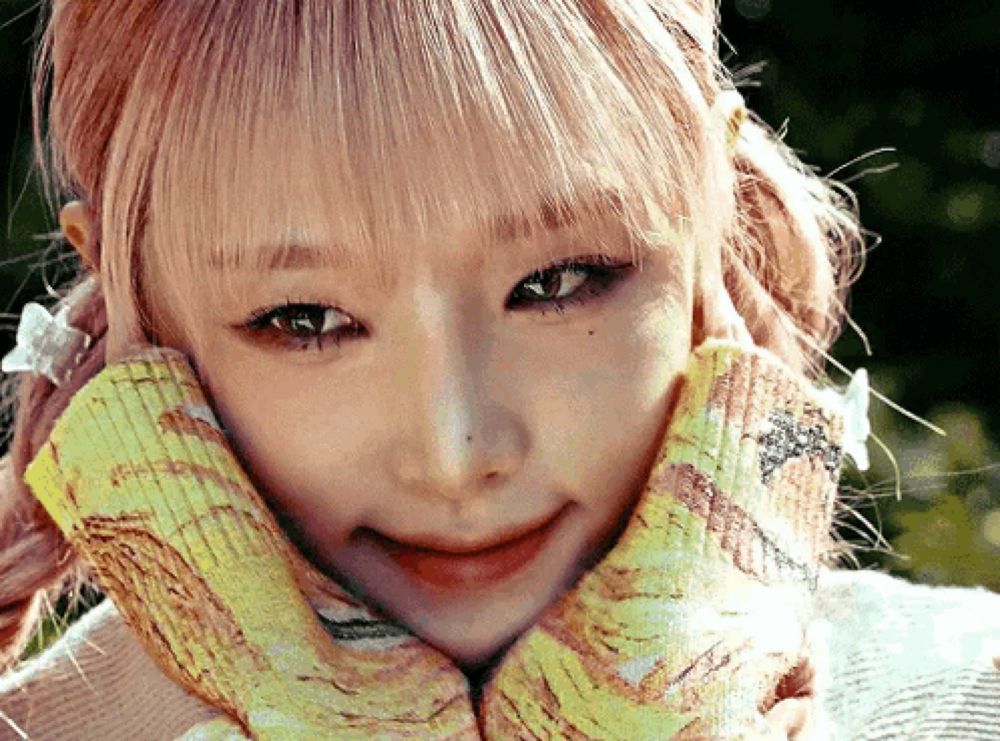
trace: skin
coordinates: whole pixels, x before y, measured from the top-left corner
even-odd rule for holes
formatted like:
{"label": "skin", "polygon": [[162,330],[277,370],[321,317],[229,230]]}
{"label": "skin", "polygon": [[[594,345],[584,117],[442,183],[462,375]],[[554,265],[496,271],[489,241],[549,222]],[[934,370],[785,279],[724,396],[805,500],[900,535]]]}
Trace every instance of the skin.
{"label": "skin", "polygon": [[[572,305],[560,314],[551,303],[509,309],[512,292],[519,288],[523,305],[532,273],[553,260],[602,253],[622,264],[630,260],[624,228],[609,217],[585,221],[576,233],[594,238],[590,244],[547,233],[478,261],[473,247],[482,236],[461,226],[427,243],[407,246],[409,257],[386,267],[396,283],[390,292],[378,292],[362,267],[246,275],[236,295],[216,302],[201,285],[190,285],[192,302],[209,307],[197,327],[166,325],[165,342],[189,354],[242,462],[294,541],[322,570],[345,582],[457,662],[472,680],[611,547],[644,485],[670,416],[671,393],[692,346],[708,335],[743,339],[745,330],[717,276],[687,251],[644,254],[642,265],[617,272],[622,278],[600,295]],[[412,578],[380,550],[357,539],[360,526],[400,540],[424,543],[439,537],[471,545],[545,519],[566,508],[558,530],[526,569],[482,588],[441,591]],[[366,333],[317,350],[282,349],[235,329],[254,311],[302,294],[338,307],[304,326],[355,319]],[[787,698],[767,714],[780,737],[809,738],[810,713],[807,698]],[[110,294],[108,360],[119,358],[146,341]],[[99,257],[88,252],[89,217],[83,204],[74,201],[60,213],[63,232],[90,266],[99,266]],[[546,295],[573,290],[574,275],[561,270]],[[184,338],[197,332],[213,353],[197,356]]]}

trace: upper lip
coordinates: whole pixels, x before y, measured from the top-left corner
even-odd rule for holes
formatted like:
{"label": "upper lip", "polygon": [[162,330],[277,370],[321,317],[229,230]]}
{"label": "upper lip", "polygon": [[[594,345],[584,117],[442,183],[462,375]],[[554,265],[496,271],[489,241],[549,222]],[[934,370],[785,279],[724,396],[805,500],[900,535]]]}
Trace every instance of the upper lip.
{"label": "upper lip", "polygon": [[533,533],[551,523],[563,511],[561,509],[554,513],[550,513],[531,523],[514,525],[487,538],[471,539],[460,541],[441,536],[431,535],[411,539],[404,536],[388,536],[372,530],[374,534],[384,541],[388,547],[397,549],[405,547],[420,550],[441,552],[462,555],[476,553],[504,545]]}

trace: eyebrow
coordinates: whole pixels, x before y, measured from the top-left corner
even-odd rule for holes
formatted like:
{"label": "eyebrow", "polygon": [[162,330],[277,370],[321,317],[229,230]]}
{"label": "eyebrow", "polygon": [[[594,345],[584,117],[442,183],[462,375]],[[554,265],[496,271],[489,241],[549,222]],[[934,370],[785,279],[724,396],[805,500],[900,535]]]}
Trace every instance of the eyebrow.
{"label": "eyebrow", "polygon": [[[602,189],[594,196],[584,199],[551,199],[540,206],[534,219],[503,214],[487,220],[485,231],[492,243],[499,245],[513,243],[527,238],[539,232],[557,232],[578,224],[586,219],[615,212],[622,206],[621,198],[614,190]],[[280,242],[276,244],[263,245],[255,249],[266,271],[315,269],[320,267],[335,268],[358,262],[356,252],[342,243],[327,243],[322,248],[291,242]],[[238,267],[228,260],[224,266],[218,256],[213,254],[208,265],[217,270]]]}

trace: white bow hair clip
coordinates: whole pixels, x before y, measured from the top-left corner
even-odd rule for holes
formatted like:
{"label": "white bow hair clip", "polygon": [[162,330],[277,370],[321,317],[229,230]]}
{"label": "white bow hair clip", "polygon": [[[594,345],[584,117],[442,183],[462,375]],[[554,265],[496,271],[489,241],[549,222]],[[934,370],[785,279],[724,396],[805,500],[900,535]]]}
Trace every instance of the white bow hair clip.
{"label": "white bow hair clip", "polygon": [[844,434],[843,451],[850,456],[860,471],[867,471],[869,467],[869,460],[866,443],[872,429],[868,418],[869,398],[868,374],[866,368],[859,368],[854,373],[846,389],[842,392],[832,389],[823,389],[818,391],[819,396],[832,406],[841,411],[844,419]]}
{"label": "white bow hair clip", "polygon": [[65,305],[53,316],[40,304],[30,301],[23,308],[16,334],[16,345],[0,362],[0,369],[5,373],[28,371],[45,375],[54,385],[59,386],[67,381],[72,370],[81,360],[86,349],[90,347],[92,339],[88,334],[68,324],[69,305]]}

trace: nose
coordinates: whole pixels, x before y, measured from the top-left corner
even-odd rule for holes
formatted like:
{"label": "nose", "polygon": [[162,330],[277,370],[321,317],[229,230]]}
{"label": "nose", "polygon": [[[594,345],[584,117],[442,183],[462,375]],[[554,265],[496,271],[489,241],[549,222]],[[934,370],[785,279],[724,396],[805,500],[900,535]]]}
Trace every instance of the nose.
{"label": "nose", "polygon": [[498,401],[489,368],[493,342],[474,311],[464,311],[444,294],[427,287],[414,289],[415,305],[401,345],[397,347],[398,373],[395,378],[400,409],[393,455],[395,475],[400,485],[426,495],[450,499],[459,507],[500,486],[522,465],[527,447],[527,433],[516,413]]}

